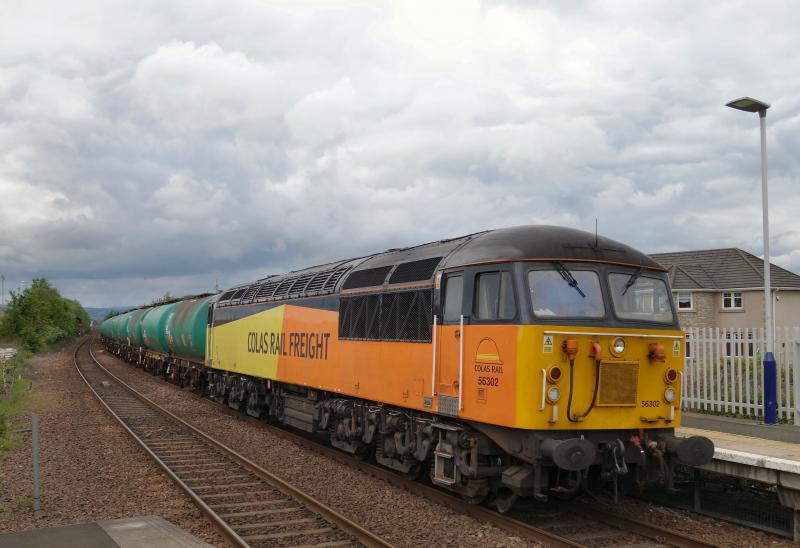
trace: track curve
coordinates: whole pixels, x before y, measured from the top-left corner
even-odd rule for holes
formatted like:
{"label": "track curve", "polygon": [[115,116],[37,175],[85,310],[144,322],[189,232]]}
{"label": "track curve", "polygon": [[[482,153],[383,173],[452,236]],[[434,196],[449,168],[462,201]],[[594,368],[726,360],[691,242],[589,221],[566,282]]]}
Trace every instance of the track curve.
{"label": "track curve", "polygon": [[156,462],[179,487],[186,492],[232,545],[244,547],[293,545],[316,546],[349,546],[390,547],[390,544],[337,512],[283,481],[145,397],[103,367],[92,353],[90,336],[78,344],[73,355],[74,366],[83,380],[106,409]]}

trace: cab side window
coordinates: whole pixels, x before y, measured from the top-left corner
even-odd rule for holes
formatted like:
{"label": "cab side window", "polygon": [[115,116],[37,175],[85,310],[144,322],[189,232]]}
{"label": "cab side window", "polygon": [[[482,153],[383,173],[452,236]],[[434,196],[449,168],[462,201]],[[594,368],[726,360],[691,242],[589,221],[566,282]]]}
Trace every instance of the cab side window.
{"label": "cab side window", "polygon": [[516,316],[516,305],[510,272],[492,272],[479,274],[476,276],[473,312],[475,319],[484,321],[491,320],[510,320]]}
{"label": "cab side window", "polygon": [[462,313],[463,283],[463,276],[459,274],[448,276],[445,281],[445,294],[443,318],[444,322],[458,322]]}

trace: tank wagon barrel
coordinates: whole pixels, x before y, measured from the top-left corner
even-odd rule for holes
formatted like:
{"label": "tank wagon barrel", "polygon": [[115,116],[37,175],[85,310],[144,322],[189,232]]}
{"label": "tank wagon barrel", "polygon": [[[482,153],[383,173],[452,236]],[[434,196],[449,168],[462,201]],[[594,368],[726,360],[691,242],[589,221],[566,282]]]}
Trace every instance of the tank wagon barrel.
{"label": "tank wagon barrel", "polygon": [[167,321],[178,303],[172,303],[154,307],[143,317],[142,324],[142,329],[144,346],[149,349],[167,354],[170,352],[169,342],[166,331]]}
{"label": "tank wagon barrel", "polygon": [[202,363],[205,359],[206,345],[206,335],[208,324],[208,313],[210,305],[216,300],[217,295],[202,298],[178,302],[169,315],[166,326],[167,340],[171,352],[176,355],[192,359]]}
{"label": "tank wagon barrel", "polygon": [[162,305],[109,320],[100,328],[113,353],[248,414],[319,435],[334,447],[413,477],[427,470],[433,483],[476,503],[490,496],[500,510],[508,509],[519,495],[539,499],[576,494],[586,485],[616,484],[626,478],[638,487],[673,482],[674,463],[701,465],[713,457],[713,443],[703,437],[677,438],[673,430],[680,425],[684,336],[678,325],[666,270],[646,255],[621,243],[597,235],[562,227],[524,226],[485,232],[313,267],[240,285],[218,295]]}
{"label": "tank wagon barrel", "polygon": [[124,358],[137,364],[153,368],[160,374],[166,375],[182,384],[190,382],[193,377],[200,376],[196,366],[204,364],[205,358],[209,310],[218,295],[204,295],[179,301],[137,309],[108,319],[101,324],[101,333],[106,340],[107,345],[113,345],[116,352],[124,354]]}

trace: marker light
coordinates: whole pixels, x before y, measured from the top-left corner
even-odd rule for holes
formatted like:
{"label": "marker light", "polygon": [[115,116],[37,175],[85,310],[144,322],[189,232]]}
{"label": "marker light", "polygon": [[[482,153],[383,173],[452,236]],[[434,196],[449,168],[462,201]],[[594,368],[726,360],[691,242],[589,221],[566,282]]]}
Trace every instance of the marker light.
{"label": "marker light", "polygon": [[551,386],[547,392],[547,398],[549,402],[553,403],[557,402],[560,398],[560,390],[555,386]]}
{"label": "marker light", "polygon": [[558,382],[562,376],[562,372],[559,366],[554,366],[550,368],[550,369],[547,375],[548,376],[548,380],[552,383]]}
{"label": "marker light", "polygon": [[671,403],[675,400],[676,394],[675,389],[671,387],[669,387],[665,390],[664,394],[664,398],[667,403]]}
{"label": "marker light", "polygon": [[611,347],[611,351],[615,356],[619,356],[624,352],[625,348],[625,342],[622,337],[618,337],[613,340]]}
{"label": "marker light", "polygon": [[674,369],[670,368],[668,368],[665,373],[665,377],[664,375],[665,380],[668,384],[672,384],[676,381],[678,376],[678,372]]}

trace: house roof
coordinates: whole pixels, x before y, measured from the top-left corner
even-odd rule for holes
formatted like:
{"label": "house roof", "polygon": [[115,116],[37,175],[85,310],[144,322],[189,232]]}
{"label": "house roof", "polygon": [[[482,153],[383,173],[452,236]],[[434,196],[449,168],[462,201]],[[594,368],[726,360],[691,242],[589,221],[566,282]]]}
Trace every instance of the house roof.
{"label": "house roof", "polygon": [[[763,287],[763,259],[737,248],[718,249],[651,254],[650,256],[668,270],[671,285],[675,289],[710,289],[714,290]],[[800,289],[800,276],[771,263],[771,287]]]}

